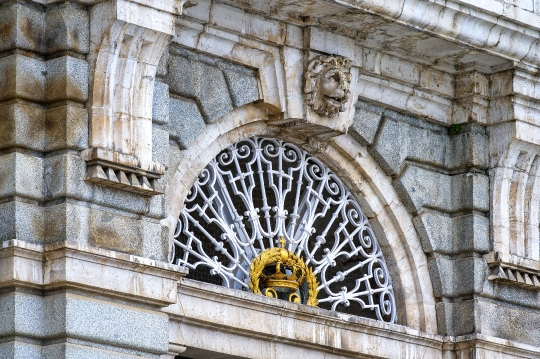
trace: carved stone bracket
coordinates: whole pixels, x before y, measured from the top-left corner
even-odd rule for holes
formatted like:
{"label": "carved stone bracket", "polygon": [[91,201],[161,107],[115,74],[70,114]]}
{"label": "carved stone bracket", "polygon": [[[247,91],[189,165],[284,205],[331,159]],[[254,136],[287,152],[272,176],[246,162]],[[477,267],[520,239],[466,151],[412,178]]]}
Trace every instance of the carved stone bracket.
{"label": "carved stone bracket", "polygon": [[152,195],[163,194],[163,190],[159,182],[159,178],[165,173],[165,167],[157,162],[151,170],[141,169],[137,159],[133,156],[119,154],[102,148],[94,148],[82,152],[81,157],[87,161],[87,167],[85,179],[91,182],[100,184],[144,195]]}
{"label": "carved stone bracket", "polygon": [[332,117],[336,116],[339,112],[345,112],[350,93],[351,73],[351,60],[342,56],[334,55],[319,55],[310,61],[305,71],[305,84],[304,91],[306,95],[306,104],[316,113],[322,116]]}
{"label": "carved stone bracket", "polygon": [[[356,49],[353,43],[349,43],[348,39],[339,35],[331,34],[310,26],[304,33],[304,51],[283,51],[286,67],[288,92],[297,91],[305,96],[300,105],[292,95],[287,96],[287,110],[281,118],[276,116],[272,121],[273,124],[293,130],[307,136],[316,136],[321,138],[335,137],[347,132],[354,115],[354,104],[356,100],[356,86],[359,75],[359,65],[353,61],[357,56]],[[300,72],[304,76],[297,76]]]}
{"label": "carved stone bracket", "polygon": [[536,275],[516,269],[505,267],[502,263],[490,268],[490,274],[488,280],[502,282],[512,285],[514,285],[528,289],[536,290],[540,290],[540,284],[539,277]]}
{"label": "carved stone bracket", "polygon": [[485,256],[487,262],[489,266],[489,273],[488,280],[496,282],[501,282],[510,285],[521,287],[526,289],[540,291],[540,262],[503,253],[493,252]]}

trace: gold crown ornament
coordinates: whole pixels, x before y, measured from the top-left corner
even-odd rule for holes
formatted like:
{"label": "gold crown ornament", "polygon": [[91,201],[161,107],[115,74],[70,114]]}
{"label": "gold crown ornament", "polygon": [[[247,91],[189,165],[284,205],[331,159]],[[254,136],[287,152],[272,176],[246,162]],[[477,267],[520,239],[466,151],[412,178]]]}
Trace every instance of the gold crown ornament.
{"label": "gold crown ornament", "polygon": [[[250,288],[253,293],[265,295],[269,297],[286,299],[291,302],[297,303],[301,303],[301,298],[298,292],[300,287],[304,281],[307,283],[308,289],[307,305],[313,306],[317,306],[318,302],[317,297],[319,284],[311,268],[306,265],[302,258],[285,249],[285,241],[282,236],[279,241],[282,246],[267,249],[259,254],[259,256],[252,261],[250,272]],[[265,274],[267,268],[276,271],[270,275]],[[281,270],[283,268],[291,273],[288,275]],[[262,281],[263,287],[261,291],[260,285]]]}

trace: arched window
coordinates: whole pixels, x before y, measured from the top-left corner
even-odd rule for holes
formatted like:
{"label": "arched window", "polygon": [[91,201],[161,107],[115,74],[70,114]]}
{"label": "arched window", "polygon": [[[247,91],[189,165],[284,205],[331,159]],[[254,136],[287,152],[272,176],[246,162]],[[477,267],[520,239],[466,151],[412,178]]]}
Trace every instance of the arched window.
{"label": "arched window", "polygon": [[328,309],[396,323],[396,310],[392,284],[384,257],[367,218],[356,200],[336,175],[319,160],[292,144],[277,139],[257,137],[241,141],[225,149],[205,167],[188,194],[176,228],[174,244],[174,262],[190,268],[189,278]]}

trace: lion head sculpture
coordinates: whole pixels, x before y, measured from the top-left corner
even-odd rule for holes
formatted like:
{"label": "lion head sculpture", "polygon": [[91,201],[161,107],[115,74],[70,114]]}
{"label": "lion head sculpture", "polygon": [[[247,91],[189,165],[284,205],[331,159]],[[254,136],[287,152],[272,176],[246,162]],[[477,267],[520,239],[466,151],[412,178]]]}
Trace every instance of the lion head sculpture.
{"label": "lion head sculpture", "polygon": [[313,111],[322,116],[334,116],[340,112],[344,112],[350,93],[351,71],[351,60],[344,57],[336,55],[325,56],[321,54],[309,62],[305,75],[305,86],[304,91],[306,95],[306,103],[312,107]]}

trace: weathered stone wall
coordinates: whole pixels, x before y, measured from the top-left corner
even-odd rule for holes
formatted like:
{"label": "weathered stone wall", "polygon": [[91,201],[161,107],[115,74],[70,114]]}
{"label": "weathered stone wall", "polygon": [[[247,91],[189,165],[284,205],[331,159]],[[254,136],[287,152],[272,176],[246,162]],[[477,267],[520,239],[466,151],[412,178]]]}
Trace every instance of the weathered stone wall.
{"label": "weathered stone wall", "polygon": [[[169,358],[182,351],[181,345],[245,356],[260,355],[260,348],[293,348],[311,358],[318,351],[341,357],[364,355],[392,357],[393,344],[404,357],[470,358],[539,357],[540,325],[539,262],[540,150],[539,105],[540,4],[537,0],[428,2],[414,0],[349,2],[345,1],[250,2],[201,0],[185,13],[176,0],[71,1],[0,1],[0,358],[156,358],[169,351]],[[329,164],[365,207],[384,248],[402,308],[399,323],[409,328],[347,318],[287,305],[282,308],[269,300],[185,280],[178,296],[177,280],[186,273],[168,262],[171,235],[184,198],[202,168],[224,147],[255,134],[290,140]],[[333,119],[312,115],[304,104],[303,69],[309,60],[324,53],[351,58],[351,108]],[[316,323],[313,336],[297,334],[306,323]],[[368,347],[378,336],[385,344],[379,348]],[[252,322],[243,322],[246,309]],[[278,329],[264,325],[279,321]]]}
{"label": "weathered stone wall", "polygon": [[[62,162],[76,151],[87,147],[88,133],[88,117],[84,104],[88,98],[88,65],[84,58],[89,50],[89,19],[84,7],[72,4],[43,8],[36,4],[22,3],[3,3],[0,8],[1,27],[0,90],[0,116],[1,156],[0,163],[2,182],[0,193],[2,200],[0,214],[1,240],[18,239],[42,243],[46,237],[54,238],[60,235],[54,228],[45,228],[43,220],[46,211],[67,206],[63,204],[46,208],[43,175],[49,162]],[[58,167],[56,175],[62,176]]]}
{"label": "weathered stone wall", "polygon": [[[540,297],[537,292],[488,281],[490,272],[483,256],[494,248],[490,237],[489,158],[488,145],[490,140],[485,127],[474,124],[444,127],[360,101],[356,105],[355,119],[349,133],[367,147],[369,152],[387,175],[392,177],[394,187],[411,215],[429,261],[434,294],[437,299],[437,319],[440,334],[457,336],[475,333],[480,333],[534,345],[540,338],[540,332],[537,328]],[[514,326],[518,321],[520,329]]]}
{"label": "weathered stone wall", "polygon": [[[89,97],[90,7],[84,3],[68,1],[46,5],[28,1],[1,1],[0,6],[0,358],[157,358],[168,351],[168,316],[158,310],[176,298],[176,284],[182,269],[117,253],[122,252],[166,262],[168,251],[168,229],[160,224],[165,212],[163,196],[152,198],[110,188],[85,181],[86,165],[79,152],[89,147],[89,113],[86,107]],[[71,248],[68,254],[62,252],[65,247]]]}
{"label": "weathered stone wall", "polygon": [[5,179],[0,186],[0,240],[17,239],[37,243],[71,242],[92,245],[161,260],[167,259],[167,232],[158,222],[164,215],[163,197],[150,198],[108,188],[84,181],[86,166],[78,151],[88,148],[89,118],[85,105],[89,95],[89,66],[86,60],[90,44],[90,15],[85,5],[71,2],[46,6],[25,2],[9,3],[1,5],[0,15],[2,22],[0,49],[0,117],[1,177]]}
{"label": "weathered stone wall", "polygon": [[[357,90],[360,96],[349,132],[360,144],[367,147],[369,153],[392,182],[393,186],[411,217],[429,262],[429,271],[436,300],[438,332],[443,335],[457,336],[478,333],[536,345],[540,336],[540,332],[533,329],[537,320],[538,292],[498,283],[488,280],[491,271],[484,256],[495,250],[490,225],[490,208],[493,188],[490,188],[490,169],[494,166],[489,144],[499,140],[488,128],[505,116],[505,121],[513,116],[496,103],[503,101],[498,84],[506,72],[492,75],[468,71],[454,74],[451,69],[441,62],[433,68],[399,57],[400,53],[393,50],[398,57],[380,54],[370,48],[357,52],[353,62],[359,64],[362,74]],[[187,136],[192,136],[191,141],[214,121],[202,112],[196,89],[186,88],[174,91],[173,76],[179,84],[201,81],[196,76],[197,71],[179,70],[188,68],[187,61],[173,66],[177,74],[161,72],[162,82],[169,85],[171,114],[176,106],[172,104],[177,96],[186,96],[193,101],[190,106],[184,103],[183,111],[196,120],[191,122]],[[192,143],[179,141],[169,125],[160,125],[160,129],[168,131],[175,144],[171,149],[171,164],[190,162],[182,159],[191,154],[190,147]],[[263,20],[251,15],[243,17],[237,12],[216,7],[212,11],[238,18],[238,23]],[[321,20],[324,28],[352,36],[358,34],[330,25],[332,17]],[[167,102],[163,97],[165,85],[158,84],[154,93],[154,104]],[[512,17],[508,11],[521,6],[532,13],[534,7],[521,4],[504,4],[504,16]],[[515,317],[529,329],[526,334],[513,328],[510,320]],[[269,134],[297,143],[298,137],[289,137],[292,132],[280,131]],[[201,20],[206,17],[195,8],[188,13]],[[343,53],[350,50],[346,46],[355,47],[340,38]],[[188,188],[191,180],[191,172],[182,184]],[[492,59],[493,68],[507,66]],[[245,30],[261,37],[254,26]],[[206,141],[209,136],[203,136],[201,147],[210,146]],[[356,12],[343,22],[352,24]],[[277,22],[268,20],[268,28],[274,25],[278,28]],[[377,88],[364,85],[369,81],[377,84]],[[220,108],[231,108],[222,99]],[[422,88],[426,93],[418,95],[417,88]],[[200,159],[192,158],[198,169]],[[282,41],[293,43],[288,31],[288,38]],[[220,27],[224,21],[222,16],[217,21]],[[493,98],[493,107],[489,108],[489,98]],[[333,49],[340,46],[333,44],[325,44]],[[154,131],[158,127],[155,112]],[[484,67],[485,72],[493,72],[492,68]],[[187,110],[194,107],[196,103],[199,111]],[[515,16],[529,16],[518,11]],[[378,78],[391,79],[387,84]],[[282,13],[272,16],[284,19]],[[213,54],[215,50],[209,46],[208,51]],[[181,56],[185,58],[191,56],[184,52]],[[215,84],[224,83],[218,79]]]}

